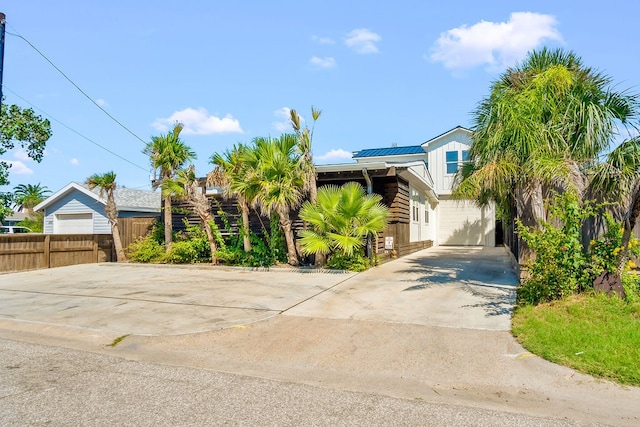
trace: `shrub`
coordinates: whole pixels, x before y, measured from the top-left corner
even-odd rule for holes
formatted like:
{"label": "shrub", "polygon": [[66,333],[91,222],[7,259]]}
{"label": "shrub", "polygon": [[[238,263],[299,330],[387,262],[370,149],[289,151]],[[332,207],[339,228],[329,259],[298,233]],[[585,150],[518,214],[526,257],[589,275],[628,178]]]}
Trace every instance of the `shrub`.
{"label": "shrub", "polygon": [[156,240],[151,234],[143,238],[140,238],[130,244],[127,250],[127,257],[130,262],[147,263],[159,263],[164,261],[165,251],[164,245]]}
{"label": "shrub", "polygon": [[326,265],[329,269],[346,270],[357,272],[365,271],[376,263],[363,255],[364,254],[356,253],[349,255],[344,255],[340,253],[336,253],[330,257]]}
{"label": "shrub", "polygon": [[171,245],[171,249],[165,258],[166,262],[177,264],[211,262],[211,253],[209,243],[205,232],[198,226],[189,226],[184,232],[180,233],[176,236],[176,241]]}

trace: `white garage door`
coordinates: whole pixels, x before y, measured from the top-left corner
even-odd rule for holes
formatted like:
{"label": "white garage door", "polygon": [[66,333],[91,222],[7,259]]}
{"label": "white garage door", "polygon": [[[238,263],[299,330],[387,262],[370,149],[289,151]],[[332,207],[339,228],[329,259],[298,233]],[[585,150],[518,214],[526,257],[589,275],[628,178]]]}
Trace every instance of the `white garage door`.
{"label": "white garage door", "polygon": [[494,245],[494,219],[492,214],[493,209],[488,208],[482,209],[470,201],[441,199],[438,207],[439,223],[439,245],[448,245],[475,246]]}
{"label": "white garage door", "polygon": [[54,229],[54,234],[93,234],[93,218],[92,213],[84,213],[80,214],[58,214],[55,216]]}

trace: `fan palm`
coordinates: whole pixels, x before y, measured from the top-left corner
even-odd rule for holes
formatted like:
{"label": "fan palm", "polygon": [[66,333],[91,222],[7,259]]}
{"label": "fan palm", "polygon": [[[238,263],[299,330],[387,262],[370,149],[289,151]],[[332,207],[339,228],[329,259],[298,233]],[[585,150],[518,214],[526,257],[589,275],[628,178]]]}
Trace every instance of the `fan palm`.
{"label": "fan palm", "polygon": [[358,182],[349,182],[341,187],[330,185],[322,187],[318,192],[317,203],[312,203],[308,201],[304,203],[300,212],[300,217],[312,226],[300,232],[302,251],[306,254],[319,254],[328,255],[337,252],[343,255],[350,256],[364,247],[366,237],[375,235],[386,227],[389,209],[381,203],[382,196],[375,194],[366,194],[364,189]]}
{"label": "fan palm", "polygon": [[101,174],[95,174],[86,179],[86,183],[90,189],[99,188],[100,190],[100,197],[106,196],[105,212],[111,227],[111,232],[116,252],[116,257],[118,262],[126,262],[127,260],[123,249],[118,226],[118,214],[114,194],[116,187],[116,174],[112,171]]}
{"label": "fan palm", "polygon": [[[163,182],[173,179],[177,171],[184,166],[187,162],[196,158],[196,154],[178,137],[183,128],[182,124],[176,123],[173,130],[164,135],[156,136],[152,137],[145,147],[143,153],[149,156],[152,168],[159,173],[159,179],[153,181],[153,188],[155,189],[163,185]],[[172,243],[172,214],[171,191],[165,191],[163,195],[164,205],[164,214],[165,240],[166,250],[169,251]]]}
{"label": "fan palm", "polygon": [[195,167],[191,164],[189,167],[177,171],[176,178],[165,182],[168,184],[164,186],[163,190],[186,200],[196,214],[200,219],[206,233],[211,253],[211,264],[217,264],[217,260],[215,254],[217,250],[216,242],[212,226],[213,216],[211,212],[211,204],[200,185],[195,173]]}
{"label": "fan palm", "polygon": [[30,184],[20,184],[14,187],[13,199],[17,207],[25,212],[30,212],[32,208],[44,200],[51,192],[47,187],[39,183],[34,185]]}
{"label": "fan palm", "polygon": [[238,203],[241,212],[243,228],[243,245],[245,252],[251,251],[251,245],[249,237],[250,226],[249,219],[249,205],[255,200],[255,186],[249,186],[246,179],[248,163],[247,155],[249,148],[242,144],[235,145],[231,150],[227,150],[223,153],[214,153],[209,162],[217,167],[208,177],[208,184],[223,187],[226,197],[235,197]]}
{"label": "fan palm", "polygon": [[515,205],[516,215],[524,225],[537,226],[544,217],[543,191],[546,186],[556,186],[581,193],[587,185],[583,171],[590,166],[601,152],[608,148],[616,132],[616,123],[625,125],[637,115],[637,97],[610,89],[611,78],[585,66],[579,57],[569,51],[544,49],[530,53],[523,63],[506,71],[491,87],[491,94],[480,103],[474,112],[473,143],[470,152],[473,165],[460,169],[455,196],[473,198],[482,204],[494,199],[504,207]]}
{"label": "fan palm", "polygon": [[251,149],[247,151],[245,159],[246,163],[246,179],[245,184],[249,193],[254,194],[253,205],[258,206],[263,214],[269,216],[273,213],[277,213],[285,238],[289,264],[298,266],[298,258],[290,215],[290,211],[298,207],[303,199],[305,183],[304,176],[300,168],[300,153],[296,152],[298,142],[296,136],[291,134],[284,134],[277,138],[255,138]]}

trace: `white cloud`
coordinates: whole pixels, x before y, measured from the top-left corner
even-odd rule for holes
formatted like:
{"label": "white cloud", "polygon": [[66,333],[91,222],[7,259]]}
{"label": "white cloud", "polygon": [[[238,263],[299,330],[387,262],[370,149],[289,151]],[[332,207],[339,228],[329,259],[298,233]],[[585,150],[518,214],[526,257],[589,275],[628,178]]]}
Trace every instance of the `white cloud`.
{"label": "white cloud", "polygon": [[28,175],[33,174],[33,170],[26,166],[24,162],[17,160],[19,161],[4,160],[0,159],[0,161],[3,161],[7,163],[11,166],[10,170],[9,170],[11,174],[22,175]]}
{"label": "white cloud", "polygon": [[24,161],[32,161],[32,160],[28,155],[28,154],[25,150],[21,149],[18,149],[13,152],[13,157],[19,160]]}
{"label": "white cloud", "polygon": [[95,100],[96,104],[100,106],[100,107],[104,107],[108,105],[108,104],[105,99],[100,98]]}
{"label": "white cloud", "polygon": [[324,161],[337,161],[352,160],[352,153],[342,149],[332,149],[323,155],[314,157],[315,160]]}
{"label": "white cloud", "polygon": [[365,54],[378,53],[379,50],[376,44],[378,42],[383,38],[381,36],[367,29],[355,29],[348,33],[344,43],[358,53]]}
{"label": "white cloud", "polygon": [[328,57],[320,58],[316,56],[314,56],[310,59],[310,63],[320,68],[327,69],[333,68],[336,66],[336,62],[334,58],[332,57]]}
{"label": "white cloud", "polygon": [[279,120],[273,123],[273,127],[280,132],[292,131],[290,119],[290,107],[283,107],[273,112],[274,116]]}
{"label": "white cloud", "polygon": [[335,44],[335,41],[332,39],[328,37],[326,37],[314,36],[316,35],[312,36],[312,40],[320,44],[329,45]]}
{"label": "white cloud", "polygon": [[74,165],[78,165],[79,163],[78,159],[76,158],[72,158],[70,161],[71,164]]}
{"label": "white cloud", "polygon": [[157,119],[150,125],[162,132],[166,132],[177,122],[184,124],[183,134],[206,135],[222,133],[243,133],[239,121],[230,115],[220,118],[209,114],[206,109],[202,108],[195,109],[191,108],[187,108],[183,110],[174,112],[170,117]]}
{"label": "white cloud", "polygon": [[431,51],[431,60],[442,63],[446,68],[453,69],[471,68],[483,64],[487,65],[489,69],[497,70],[511,65],[524,58],[529,51],[539,46],[546,40],[562,41],[561,35],[556,28],[558,24],[554,16],[528,12],[516,12],[511,14],[509,22],[498,22],[482,21],[469,27],[465,25],[449,30],[441,34]]}

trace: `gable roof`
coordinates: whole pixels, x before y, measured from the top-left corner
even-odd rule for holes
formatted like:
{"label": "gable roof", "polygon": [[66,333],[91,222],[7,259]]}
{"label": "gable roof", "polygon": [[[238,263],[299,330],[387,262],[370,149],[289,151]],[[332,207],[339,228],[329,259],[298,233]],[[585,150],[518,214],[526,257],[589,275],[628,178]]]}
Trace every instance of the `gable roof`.
{"label": "gable roof", "polygon": [[364,149],[354,153],[353,158],[373,157],[388,156],[404,155],[415,154],[424,154],[425,150],[419,145],[417,146],[412,146],[392,147],[382,148]]}
{"label": "gable roof", "polygon": [[448,136],[453,133],[461,131],[462,132],[469,134],[469,137],[473,132],[469,129],[459,125],[439,135],[428,140],[421,144],[421,146],[426,146],[432,144],[433,142]]}
{"label": "gable roof", "polygon": [[[158,212],[160,212],[161,201],[161,197],[159,192],[144,190],[137,190],[125,188],[116,188],[114,192],[114,197],[118,211]],[[90,191],[85,184],[72,182],[50,196],[38,205],[34,207],[34,211],[42,210],[56,201],[74,191],[78,191],[86,195],[100,203],[106,206],[106,197],[100,197],[100,188],[95,188]]]}

